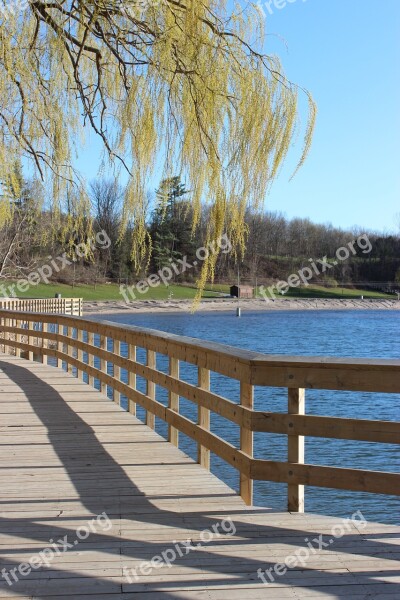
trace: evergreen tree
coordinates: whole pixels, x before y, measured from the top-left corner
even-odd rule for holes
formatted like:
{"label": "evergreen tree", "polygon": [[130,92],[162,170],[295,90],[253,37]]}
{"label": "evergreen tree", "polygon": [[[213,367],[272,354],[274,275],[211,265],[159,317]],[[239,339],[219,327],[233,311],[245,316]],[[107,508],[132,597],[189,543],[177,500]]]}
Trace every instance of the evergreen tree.
{"label": "evergreen tree", "polygon": [[190,221],[191,204],[187,197],[189,192],[178,176],[162,180],[156,195],[157,204],[153,214],[150,230],[153,243],[153,258],[155,267],[159,269],[184,256],[192,257],[195,245],[192,235]]}

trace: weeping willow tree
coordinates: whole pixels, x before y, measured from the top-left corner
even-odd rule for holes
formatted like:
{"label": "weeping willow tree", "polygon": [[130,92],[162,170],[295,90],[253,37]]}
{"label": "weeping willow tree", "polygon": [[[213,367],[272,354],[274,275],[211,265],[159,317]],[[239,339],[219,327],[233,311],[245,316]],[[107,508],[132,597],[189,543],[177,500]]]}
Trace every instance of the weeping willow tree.
{"label": "weeping willow tree", "polygon": [[[246,206],[258,207],[265,197],[266,191],[276,177],[297,132],[299,121],[298,96],[304,93],[309,109],[298,166],[302,165],[309,151],[316,113],[315,105],[309,93],[288,81],[277,57],[263,54],[263,18],[253,2],[229,11],[225,0],[88,0],[28,1],[22,10],[0,11],[0,180],[16,187],[11,166],[17,158],[28,159],[49,188],[51,182],[54,215],[63,213],[65,196],[74,198],[72,226],[76,227],[80,213],[84,215],[82,223],[87,222],[87,206],[84,194],[69,191],[79,183],[79,174],[73,169],[74,157],[87,133],[92,131],[101,139],[104,149],[103,166],[127,170],[129,179],[123,212],[123,222],[133,221],[135,229],[132,257],[138,267],[146,253],[147,237],[145,223],[146,190],[155,167],[163,178],[180,172],[190,186],[193,206],[193,229],[198,224],[202,202],[209,202],[211,206],[207,235],[208,243],[227,232],[235,248],[244,248],[246,234],[244,219]],[[213,276],[216,255],[212,255],[203,265],[199,286]],[[0,209],[0,224],[10,218],[10,207],[3,199]]]}

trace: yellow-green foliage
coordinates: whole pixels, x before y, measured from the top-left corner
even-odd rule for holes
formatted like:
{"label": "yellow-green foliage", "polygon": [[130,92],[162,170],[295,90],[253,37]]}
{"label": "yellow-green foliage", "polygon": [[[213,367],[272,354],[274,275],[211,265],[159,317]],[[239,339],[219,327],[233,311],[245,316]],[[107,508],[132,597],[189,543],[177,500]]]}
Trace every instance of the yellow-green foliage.
{"label": "yellow-green foliage", "polygon": [[[144,207],[149,179],[156,166],[162,165],[161,178],[181,173],[191,188],[194,208],[194,228],[200,216],[201,202],[206,201],[213,205],[208,230],[209,242],[227,231],[239,252],[245,243],[244,213],[248,204],[259,206],[288,152],[298,120],[298,88],[286,80],[278,58],[260,53],[264,37],[262,16],[252,2],[244,11],[242,5],[228,15],[225,0],[157,0],[139,1],[100,0],[76,2],[60,0],[56,3],[32,1],[26,10],[0,20],[0,119],[2,123],[0,142],[0,180],[7,180],[12,162],[19,156],[30,157],[41,176],[53,179],[53,202],[60,211],[59,199],[66,196],[66,186],[77,178],[70,165],[75,143],[81,140],[84,131],[91,127],[103,139],[106,158],[116,165],[123,164],[131,174],[125,203],[124,221],[135,220],[136,234],[132,255],[138,265],[146,254],[147,237],[144,232]],[[303,163],[309,150],[316,112],[311,96],[306,92],[310,111],[299,166]],[[214,257],[205,263],[200,280],[200,286],[213,274]],[[0,219],[7,219],[7,209],[0,204]]]}

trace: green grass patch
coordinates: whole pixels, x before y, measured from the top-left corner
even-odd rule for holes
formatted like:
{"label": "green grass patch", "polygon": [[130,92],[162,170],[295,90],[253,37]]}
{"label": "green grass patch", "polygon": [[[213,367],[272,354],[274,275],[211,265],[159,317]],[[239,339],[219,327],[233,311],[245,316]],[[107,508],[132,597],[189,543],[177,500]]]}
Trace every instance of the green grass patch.
{"label": "green grass patch", "polygon": [[298,288],[290,288],[288,292],[282,297],[297,298],[316,298],[327,299],[331,298],[336,299],[355,299],[363,297],[369,299],[393,299],[395,295],[375,291],[358,289],[352,289],[339,287],[335,288],[328,288],[316,285],[309,285],[311,286]]}
{"label": "green grass patch", "polygon": [[[78,284],[73,287],[71,285],[50,283],[33,286],[26,292],[22,293],[14,288],[19,298],[52,298],[57,293],[61,293],[63,297],[72,297],[82,298],[87,301],[124,301],[123,297],[119,291],[119,286],[115,284],[106,284],[90,285]],[[297,288],[291,288],[282,298],[331,298],[356,299],[361,297],[375,299],[391,299],[397,296],[393,294],[388,294],[366,290],[342,288],[326,288],[322,286],[310,285],[309,287]],[[151,288],[143,295],[134,290],[136,299],[129,297],[133,300],[167,300],[182,299],[193,300],[196,294],[196,286],[184,285],[160,285],[159,287]],[[220,298],[229,295],[230,286],[226,284],[207,284],[202,296],[204,298]],[[1,282],[6,289],[14,282]]]}
{"label": "green grass patch", "polygon": [[[21,293],[14,287],[17,296],[21,298],[50,298],[54,297],[56,293],[61,293],[63,297],[78,298],[82,298],[87,301],[105,301],[110,300],[123,301],[124,299],[119,290],[119,286],[115,284],[106,284],[90,285],[78,284],[74,286],[62,284],[55,284],[51,283],[33,286],[26,292]],[[156,288],[150,288],[144,295],[134,291],[137,300],[194,299],[196,292],[196,288],[176,285],[165,286],[161,285]],[[215,298],[221,296],[217,293],[207,290],[203,292],[203,297]],[[1,282],[5,288],[9,287],[14,282]]]}

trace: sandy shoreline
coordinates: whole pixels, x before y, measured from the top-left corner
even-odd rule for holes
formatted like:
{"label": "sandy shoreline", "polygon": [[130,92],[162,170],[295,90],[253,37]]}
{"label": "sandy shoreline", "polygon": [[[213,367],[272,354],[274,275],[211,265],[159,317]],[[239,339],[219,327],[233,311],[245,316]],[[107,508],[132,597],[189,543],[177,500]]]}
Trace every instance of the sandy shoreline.
{"label": "sandy shoreline", "polygon": [[[261,299],[240,300],[242,312],[246,311],[303,310],[400,310],[400,301],[396,300],[346,299],[278,299],[267,302]],[[84,314],[129,313],[164,313],[191,312],[192,306],[192,300],[169,300],[165,301],[155,300],[126,303],[122,301],[84,301]],[[222,299],[203,300],[198,308],[198,312],[213,311],[235,311],[238,305],[237,299]]]}

